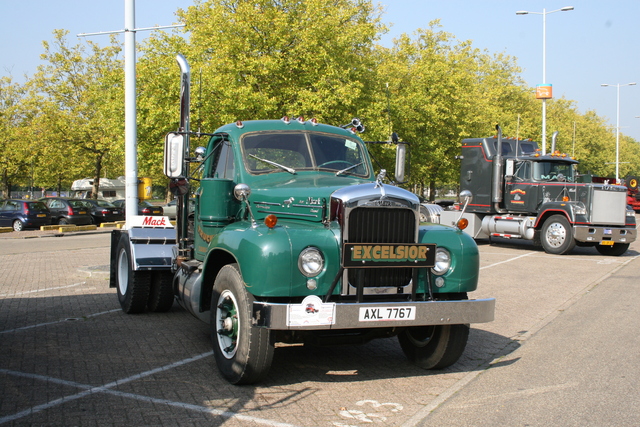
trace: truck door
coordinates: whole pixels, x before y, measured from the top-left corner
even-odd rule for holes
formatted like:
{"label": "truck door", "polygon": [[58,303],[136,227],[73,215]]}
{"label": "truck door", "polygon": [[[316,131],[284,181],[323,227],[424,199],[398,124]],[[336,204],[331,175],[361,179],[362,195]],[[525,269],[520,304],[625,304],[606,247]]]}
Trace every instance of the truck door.
{"label": "truck door", "polygon": [[237,206],[233,193],[235,174],[234,152],[229,141],[214,137],[210,142],[210,149],[216,150],[209,160],[205,165],[200,187],[196,193],[195,222],[195,244],[196,258],[203,259],[207,252],[209,242],[222,228],[233,221]]}
{"label": "truck door", "polygon": [[505,180],[504,202],[504,206],[508,211],[521,212],[531,212],[535,211],[538,186],[532,182],[531,167],[531,162],[527,161],[516,161],[514,165],[514,172],[511,176],[507,176]]}

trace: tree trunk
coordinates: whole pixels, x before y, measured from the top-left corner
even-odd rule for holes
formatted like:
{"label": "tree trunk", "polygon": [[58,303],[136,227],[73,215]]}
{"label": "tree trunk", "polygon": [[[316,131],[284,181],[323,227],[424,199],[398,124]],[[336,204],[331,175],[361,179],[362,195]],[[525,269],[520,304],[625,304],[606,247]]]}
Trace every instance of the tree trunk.
{"label": "tree trunk", "polygon": [[102,166],[102,160],[104,153],[96,153],[95,162],[94,177],[93,181],[91,199],[98,200],[99,185]]}
{"label": "tree trunk", "polygon": [[429,201],[431,202],[435,202],[436,190],[436,182],[432,180],[430,181],[429,182]]}

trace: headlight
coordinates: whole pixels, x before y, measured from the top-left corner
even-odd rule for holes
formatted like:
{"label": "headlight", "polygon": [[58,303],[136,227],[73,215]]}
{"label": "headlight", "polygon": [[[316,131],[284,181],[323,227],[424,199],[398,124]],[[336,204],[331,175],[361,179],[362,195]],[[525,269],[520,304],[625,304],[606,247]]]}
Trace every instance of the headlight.
{"label": "headlight", "polygon": [[572,204],[571,206],[573,210],[574,215],[586,215],[587,213],[586,207],[581,202],[577,204]]}
{"label": "headlight", "polygon": [[448,272],[450,268],[451,264],[451,257],[449,251],[443,248],[439,247],[436,249],[435,262],[435,266],[431,269],[434,275],[442,275]]}
{"label": "headlight", "polygon": [[635,212],[633,208],[629,205],[627,205],[626,210],[626,216],[629,217],[635,217]]}
{"label": "headlight", "polygon": [[314,247],[306,247],[300,254],[298,260],[298,265],[300,272],[304,275],[308,277],[312,277],[318,275],[322,270],[324,266],[324,259],[322,254],[320,250]]}

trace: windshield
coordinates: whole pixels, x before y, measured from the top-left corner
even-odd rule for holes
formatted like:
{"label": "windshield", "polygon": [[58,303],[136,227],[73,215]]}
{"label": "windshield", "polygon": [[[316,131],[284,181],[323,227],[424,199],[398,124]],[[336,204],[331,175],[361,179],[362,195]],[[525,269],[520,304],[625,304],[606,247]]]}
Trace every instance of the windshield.
{"label": "windshield", "polygon": [[254,174],[277,172],[285,172],[294,174],[301,170],[320,170],[332,172],[337,175],[350,175],[369,176],[366,157],[363,153],[364,148],[359,141],[330,134],[293,132],[278,132],[253,134],[245,136],[242,141],[242,146],[245,165],[248,171]]}
{"label": "windshield", "polygon": [[555,162],[534,162],[533,167],[533,180],[544,181],[574,182],[575,178],[575,166],[573,163]]}

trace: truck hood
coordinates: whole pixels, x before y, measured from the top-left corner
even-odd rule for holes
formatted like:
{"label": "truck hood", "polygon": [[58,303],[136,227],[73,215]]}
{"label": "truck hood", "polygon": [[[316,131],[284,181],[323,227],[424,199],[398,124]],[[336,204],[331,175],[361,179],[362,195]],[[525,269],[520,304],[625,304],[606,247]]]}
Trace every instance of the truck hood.
{"label": "truck hood", "polygon": [[397,197],[405,196],[412,201],[416,196],[405,190],[385,184],[382,188],[376,188],[372,181],[348,176],[336,176],[332,174],[324,173],[320,174],[316,173],[293,175],[287,180],[283,180],[283,173],[259,176],[251,182],[250,187],[252,192],[250,197],[253,213],[258,220],[269,214],[274,214],[282,219],[287,218],[320,222],[326,217],[331,201],[331,197],[334,193],[339,194],[341,199],[351,199],[355,198],[372,200],[382,198],[384,194],[392,193]]}

